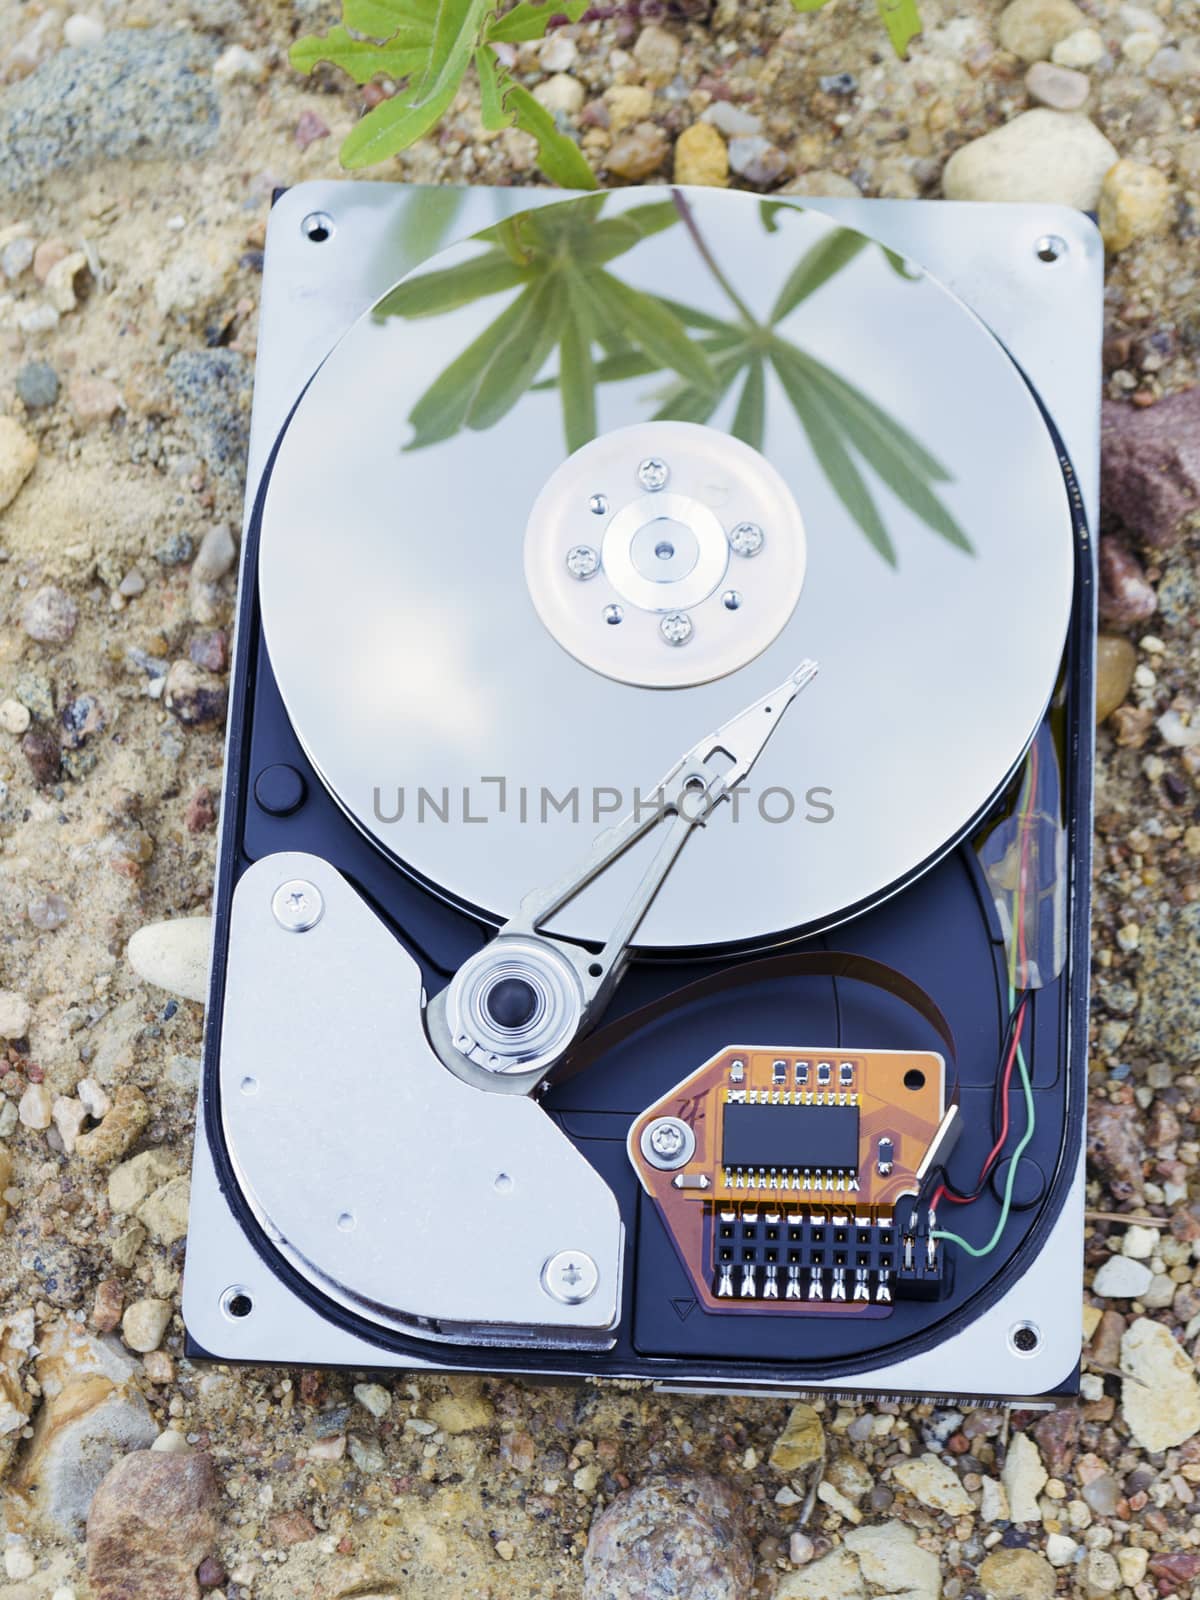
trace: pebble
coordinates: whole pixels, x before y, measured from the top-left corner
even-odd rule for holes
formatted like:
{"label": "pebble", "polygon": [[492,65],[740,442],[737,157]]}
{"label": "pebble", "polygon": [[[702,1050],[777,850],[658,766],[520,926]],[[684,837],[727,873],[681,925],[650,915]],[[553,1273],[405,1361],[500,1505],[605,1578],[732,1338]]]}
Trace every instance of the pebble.
{"label": "pebble", "polygon": [[42,285],[47,282],[50,272],[57,263],[71,252],[70,247],[65,241],[57,238],[49,238],[38,245],[34,253],[33,266],[35,276]]}
{"label": "pebble", "polygon": [[1099,224],[1106,248],[1113,253],[1121,251],[1138,239],[1153,235],[1163,230],[1170,214],[1171,187],[1164,175],[1153,165],[1126,158],[1116,162],[1104,176],[1099,199]]}
{"label": "pebble", "polygon": [[65,644],[74,634],[78,620],[78,609],[75,603],[66,593],[54,586],[45,586],[34,593],[26,603],[22,611],[22,627],[28,636],[39,643],[50,644]]}
{"label": "pebble", "polygon": [[1125,702],[1132,684],[1137,657],[1134,647],[1128,640],[1115,635],[1100,635],[1097,641],[1096,676],[1096,721],[1100,724],[1119,706]]}
{"label": "pebble", "polygon": [[330,129],[320,116],[310,108],[306,108],[298,118],[293,134],[294,142],[301,151],[307,150],[313,143],[330,136]]}
{"label": "pebble", "polygon": [[226,48],[217,58],[212,67],[212,77],[220,86],[228,86],[238,82],[251,83],[261,82],[265,74],[264,63],[260,57],[236,43]]}
{"label": "pebble", "polygon": [[803,1533],[792,1533],[789,1538],[788,1556],[793,1566],[802,1566],[811,1561],[815,1553],[815,1546],[813,1540]]}
{"label": "pebble", "polygon": [[947,163],[942,177],[945,198],[957,200],[1057,203],[1085,210],[1096,209],[1105,172],[1118,160],[1117,151],[1088,117],[1036,108],[957,150]]}
{"label": "pebble", "polygon": [[192,559],[194,544],[190,535],[183,530],[175,529],[167,537],[154,551],[154,557],[160,566],[168,568],[184,565]]}
{"label": "pebble", "polygon": [[[65,899],[57,893],[50,892],[30,899],[27,909],[27,918],[32,925],[42,931],[52,931],[64,925],[69,918],[69,908]],[[32,735],[27,735],[22,745],[28,755],[27,745]]]}
{"label": "pebble", "polygon": [[905,1600],[939,1600],[941,1589],[940,1564],[937,1556],[917,1543],[917,1529],[901,1521],[890,1520],[853,1529],[844,1535],[844,1546],[856,1556],[862,1577],[868,1584],[893,1595],[903,1595]]}
{"label": "pebble", "polygon": [[622,1492],[595,1518],[589,1534],[583,1562],[583,1600],[643,1600],[650,1591],[695,1600],[750,1600],[756,1565],[746,1534],[744,1512],[736,1492],[724,1481],[699,1475],[670,1474],[648,1478],[636,1487]]}
{"label": "pebble", "polygon": [[98,43],[105,35],[105,27],[101,21],[85,13],[76,13],[68,17],[64,25],[64,41],[67,46],[79,48],[92,46]]}
{"label": "pebble", "polygon": [[981,1586],[989,1600],[1052,1600],[1057,1586],[1055,1571],[1045,1556],[1031,1549],[1016,1546],[996,1548],[981,1563],[978,1574]]}
{"label": "pebble", "polygon": [[1200,385],[1166,397],[1145,410],[1123,402],[1105,401],[1102,412],[1101,497],[1106,509],[1129,533],[1154,550],[1168,549],[1190,531],[1193,517],[1200,509]]}
{"label": "pebble", "polygon": [[365,1383],[354,1386],[353,1392],[356,1400],[374,1417],[381,1418],[388,1414],[392,1404],[390,1392],[380,1384]]}
{"label": "pebble", "polygon": [[81,290],[90,274],[88,258],[84,251],[73,252],[56,263],[47,275],[45,286],[50,303],[58,313],[65,314],[77,308]]}
{"label": "pebble", "polygon": [[46,1130],[51,1124],[52,1116],[52,1101],[50,1093],[43,1083],[29,1084],[24,1091],[18,1104],[18,1116],[22,1125],[36,1131]]}
{"label": "pebble", "polygon": [[167,1595],[183,1597],[196,1595],[195,1571],[210,1553],[217,1539],[219,1486],[212,1459],[206,1452],[188,1450],[184,1453],[139,1450],[124,1457],[111,1469],[98,1488],[87,1521],[87,1575],[96,1600],[164,1600]]}
{"label": "pebble", "polygon": [[1071,112],[1081,110],[1088,98],[1091,86],[1086,74],[1043,61],[1036,61],[1028,68],[1025,80],[1029,95],[1041,104],[1055,110]]}
{"label": "pebble", "polygon": [[670,83],[678,68],[681,51],[680,41],[675,35],[652,23],[642,29],[633,49],[633,55],[647,83],[660,86]]}
{"label": "pebble", "polygon": [[1121,1251],[1124,1256],[1140,1260],[1148,1259],[1157,1252],[1161,1241],[1160,1230],[1142,1225],[1131,1225],[1126,1231],[1122,1241]]}
{"label": "pebble", "polygon": [[1142,564],[1117,534],[1102,535],[1099,543],[1100,615],[1105,622],[1124,628],[1147,621],[1155,612],[1158,601],[1154,588],[1147,579]]}
{"label": "pebble", "polygon": [[220,678],[199,668],[190,660],[183,659],[173,662],[166,675],[162,704],[185,727],[206,726],[223,723],[228,705],[228,687]]}
{"label": "pebble", "polygon": [[38,458],[39,450],[36,441],[11,417],[0,415],[0,513],[10,505],[31,473]]}
{"label": "pebble", "polygon": [[52,1117],[62,1143],[65,1152],[69,1155],[73,1153],[77,1138],[88,1118],[88,1113],[80,1101],[70,1097],[60,1096],[54,1099],[52,1110]]}
{"label": "pebble", "polygon": [[701,121],[714,127],[726,137],[746,137],[762,133],[762,118],[728,101],[716,100],[702,112]]}
{"label": "pebble", "polygon": [[22,1539],[18,1538],[19,1542],[7,1542],[4,1554],[4,1565],[6,1576],[16,1583],[32,1577],[36,1569],[36,1564],[33,1556]]}
{"label": "pebble", "polygon": [[171,1304],[167,1301],[155,1298],[146,1298],[133,1303],[125,1310],[121,1323],[123,1339],[130,1348],[140,1353],[157,1350],[171,1317]]}
{"label": "pebble", "polygon": [[176,1163],[168,1152],[157,1147],[142,1152],[116,1166],[109,1175],[107,1189],[110,1209],[118,1215],[133,1211],[139,1206],[162,1184],[177,1176]]}
{"label": "pebble", "polygon": [[0,1039],[18,1040],[26,1037],[32,1017],[32,1009],[28,1001],[23,995],[11,990],[0,990]]}
{"label": "pebble", "polygon": [[1001,1477],[1009,1504],[1011,1521],[1018,1523],[1040,1523],[1040,1512],[1037,1498],[1049,1478],[1036,1445],[1027,1434],[1014,1433],[1010,1441]]}
{"label": "pebble", "polygon": [[144,1130],[150,1118],[149,1108],[141,1091],[131,1084],[121,1084],[114,1090],[111,1108],[97,1127],[79,1136],[76,1142],[76,1155],[95,1166],[105,1166],[120,1159],[136,1141]]}
{"label": "pebble", "polygon": [[1120,1368],[1125,1377],[1121,1389],[1121,1413],[1135,1441],[1148,1451],[1159,1452],[1180,1445],[1200,1431],[1200,1388],[1193,1363],[1165,1325],[1147,1318],[1137,1318],[1126,1331],[1121,1341]]}
{"label": "pebble", "polygon": [[191,429],[197,454],[205,461],[211,471],[228,480],[240,493],[248,440],[250,394],[253,374],[246,357],[231,349],[181,350],[168,362],[167,375],[182,414]]}
{"label": "pebble", "polygon": [[792,1406],[783,1431],[776,1440],[770,1453],[769,1464],[773,1470],[782,1476],[791,1478],[823,1463],[825,1456],[825,1435],[821,1417],[810,1404],[802,1402]]}
{"label": "pebble", "polygon": [[21,748],[29,767],[32,780],[36,787],[43,788],[57,781],[61,772],[62,751],[59,739],[47,729],[31,729],[22,739]]}
{"label": "pebble", "polygon": [[68,386],[68,401],[78,421],[86,426],[110,420],[122,406],[122,398],[115,384],[105,378],[82,374],[72,379]]}
{"label": "pebble", "polygon": [[130,940],[127,953],[131,967],[143,979],[159,987],[188,999],[203,1003],[207,998],[207,979],[211,925],[210,917],[187,917],[149,924],[137,930]]}
{"label": "pebble", "polygon": [[32,239],[27,236],[20,236],[7,243],[0,251],[0,272],[7,281],[16,282],[32,264],[34,256],[34,244]]}
{"label": "pebble", "polygon": [[998,38],[1003,47],[1026,62],[1046,59],[1058,43],[1088,23],[1088,17],[1070,0],[1012,0],[1001,13],[996,25]]}
{"label": "pebble", "polygon": [[168,1246],[187,1236],[190,1184],[187,1176],[179,1176],[170,1180],[142,1203],[137,1212],[138,1219],[159,1243]]}
{"label": "pebble", "polygon": [[857,184],[837,172],[821,169],[815,169],[797,176],[784,185],[780,193],[787,195],[845,198],[862,198],[862,192]]}
{"label": "pebble", "polygon": [[543,71],[550,73],[560,73],[568,71],[574,63],[578,54],[578,48],[574,40],[561,29],[557,29],[546,37],[541,43],[539,49],[539,63]]}
{"label": "pebble", "polygon": [[974,1510],[974,1504],[955,1472],[937,1456],[928,1452],[920,1456],[900,1463],[892,1470],[894,1479],[921,1503],[931,1509],[957,1516],[971,1514]]}
{"label": "pebble", "polygon": [[747,183],[758,189],[769,189],[783,180],[790,173],[790,161],[781,150],[763,135],[737,136],[729,141],[728,154],[730,168]]}
{"label": "pebble", "polygon": [[54,369],[47,362],[35,361],[26,363],[18,371],[15,383],[17,394],[28,411],[44,409],[54,404],[59,396],[60,384]]}
{"label": "pebble", "polygon": [[1105,1298],[1137,1299],[1149,1288],[1153,1276],[1151,1269],[1142,1262],[1120,1255],[1108,1257],[1096,1272],[1093,1284],[1094,1293]]}
{"label": "pebble", "polygon": [[609,117],[609,127],[614,134],[648,118],[653,108],[653,93],[643,86],[627,85],[616,85],[605,92],[604,101]]}
{"label": "pebble", "polygon": [[675,143],[673,177],[676,184],[722,187],[728,183],[729,159],[725,142],[717,128],[701,120],[682,131]]}
{"label": "pebble", "polygon": [[1160,35],[1148,30],[1131,33],[1122,41],[1121,54],[1133,67],[1144,68],[1157,55],[1161,41]]}
{"label": "pebble", "polygon": [[584,86],[578,79],[565,72],[553,75],[536,86],[533,92],[535,99],[551,114],[574,118],[582,108],[585,96]]}
{"label": "pebble", "polygon": [[1066,68],[1084,71],[1098,64],[1105,56],[1105,45],[1101,33],[1091,25],[1076,29],[1054,45],[1050,58],[1053,63]]}
{"label": "pebble", "polygon": [[114,1332],[120,1323],[124,1305],[124,1293],[121,1281],[112,1277],[101,1281],[96,1287],[90,1320],[93,1327],[98,1331],[106,1333]]}
{"label": "pebble", "polygon": [[604,160],[607,170],[613,175],[635,181],[648,177],[663,165],[670,145],[663,130],[652,122],[642,121],[627,129],[615,138]]}
{"label": "pebble", "polygon": [[103,1119],[111,1108],[111,1099],[95,1079],[89,1077],[80,1080],[76,1087],[77,1096],[91,1117],[98,1121]]}

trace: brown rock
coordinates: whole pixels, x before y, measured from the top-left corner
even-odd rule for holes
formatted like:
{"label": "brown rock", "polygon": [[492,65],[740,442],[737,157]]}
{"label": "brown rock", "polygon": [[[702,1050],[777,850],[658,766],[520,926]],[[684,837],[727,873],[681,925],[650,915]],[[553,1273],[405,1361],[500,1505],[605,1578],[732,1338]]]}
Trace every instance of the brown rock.
{"label": "brown rock", "polygon": [[654,1477],[618,1495],[592,1522],[584,1558],[583,1600],[609,1600],[619,1596],[668,1595],[687,1596],[689,1600],[746,1600],[754,1580],[755,1562],[745,1531],[745,1515],[736,1492],[726,1482],[701,1475],[672,1474]]}
{"label": "brown rock", "polygon": [[329,136],[330,130],[318,114],[310,109],[305,109],[298,119],[294,134],[295,142],[301,150],[306,150],[312,143]]}
{"label": "brown rock", "polygon": [[1110,535],[1101,538],[1099,548],[1099,564],[1100,584],[1099,608],[1101,620],[1122,628],[1145,622],[1157,609],[1157,595],[1147,580],[1140,562],[1120,539]]}
{"label": "brown rock", "polygon": [[1200,510],[1200,386],[1171,396],[1144,410],[1119,402],[1106,402],[1103,411],[1102,465],[1102,497],[1108,512],[1145,543],[1156,549],[1171,547],[1196,524]]}
{"label": "brown rock", "polygon": [[287,1548],[293,1545],[306,1542],[316,1537],[316,1529],[310,1519],[301,1511],[289,1511],[275,1514],[267,1522],[267,1534],[272,1545],[278,1548]]}
{"label": "brown rock", "polygon": [[77,419],[86,425],[109,420],[123,406],[120,392],[112,382],[106,379],[81,374],[72,379],[68,387],[68,399]]}
{"label": "brown rock", "polygon": [[47,729],[32,729],[22,737],[21,749],[28,763],[34,783],[39,787],[46,787],[57,781],[61,767],[61,749],[59,739]]}
{"label": "brown rock", "polygon": [[33,268],[35,276],[44,285],[47,281],[50,273],[54,267],[72,253],[70,245],[60,239],[52,238],[43,241],[36,249],[33,260]]}
{"label": "brown rock", "polygon": [[1075,1456],[1078,1441],[1079,1413],[1074,1406],[1063,1406],[1048,1413],[1038,1422],[1033,1431],[1045,1465],[1051,1476],[1060,1478],[1068,1470]]}
{"label": "brown rock", "polygon": [[123,1286],[118,1279],[106,1279],[97,1284],[91,1316],[91,1325],[101,1332],[111,1333],[119,1326],[124,1304]]}
{"label": "brown rock", "polygon": [[203,784],[192,795],[185,810],[185,826],[189,832],[196,833],[210,830],[214,826],[217,816],[215,797],[211,788]]}
{"label": "brown rock", "polygon": [[1088,1159],[1096,1172],[1105,1182],[1113,1199],[1119,1202],[1143,1199],[1142,1151],[1144,1144],[1144,1134],[1136,1109],[1130,1105],[1099,1102],[1089,1109],[1087,1136]]}
{"label": "brown rock", "polygon": [[34,593],[22,608],[22,627],[29,637],[39,643],[60,644],[69,641],[74,633],[78,620],[78,609],[74,601],[63,591],[53,586],[45,586]]}
{"label": "brown rock", "polygon": [[1136,652],[1128,640],[1114,635],[1100,635],[1097,641],[1096,670],[1096,721],[1098,726],[1123,704],[1131,687],[1136,663]]}
{"label": "brown rock", "polygon": [[221,1560],[214,1556],[208,1556],[201,1562],[196,1574],[197,1582],[202,1589],[212,1589],[224,1584],[227,1578],[227,1572]]}
{"label": "brown rock", "polygon": [[189,645],[189,658],[193,664],[206,671],[220,674],[226,671],[228,664],[228,638],[224,630],[219,629],[194,637]]}
{"label": "brown rock", "polygon": [[217,1533],[216,1510],[219,1488],[211,1457],[203,1452],[180,1453],[142,1450],[127,1455],[113,1466],[98,1488],[87,1519],[87,1572],[96,1600],[194,1600],[200,1592],[195,1570],[211,1552]]}
{"label": "brown rock", "polygon": [[224,721],[228,700],[227,687],[219,679],[197,667],[190,660],[176,660],[168,671],[164,691],[164,704],[169,712],[186,727],[218,724]]}
{"label": "brown rock", "polygon": [[1051,1600],[1056,1590],[1056,1574],[1045,1556],[1033,1550],[1020,1547],[1002,1547],[993,1551],[981,1564],[979,1570],[980,1584],[988,1600]]}
{"label": "brown rock", "polygon": [[1089,1344],[1088,1353],[1093,1365],[1116,1369],[1120,1358],[1120,1344],[1126,1328],[1126,1318],[1120,1312],[1110,1309],[1103,1313]]}
{"label": "brown rock", "polygon": [[123,1084],[114,1091],[112,1107],[96,1128],[77,1139],[75,1154],[93,1165],[107,1165],[119,1159],[128,1151],[147,1125],[150,1115],[149,1108],[141,1091],[131,1085]]}
{"label": "brown rock", "polygon": [[1168,1588],[1163,1589],[1160,1582],[1160,1592],[1167,1594],[1173,1593],[1192,1583],[1200,1574],[1200,1554],[1192,1549],[1157,1553],[1150,1557],[1147,1569],[1151,1576],[1166,1583]]}
{"label": "brown rock", "polygon": [[643,121],[635,125],[619,135],[614,141],[605,159],[606,168],[612,175],[634,181],[646,178],[662,166],[668,154],[669,143],[663,130],[652,123]]}

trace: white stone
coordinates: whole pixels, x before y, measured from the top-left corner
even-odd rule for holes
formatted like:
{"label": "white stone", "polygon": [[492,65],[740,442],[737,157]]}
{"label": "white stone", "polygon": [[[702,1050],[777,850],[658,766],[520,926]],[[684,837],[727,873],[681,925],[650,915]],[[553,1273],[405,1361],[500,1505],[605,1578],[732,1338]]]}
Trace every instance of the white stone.
{"label": "white stone", "polygon": [[1082,27],[1061,40],[1052,48],[1051,59],[1054,64],[1078,70],[1086,70],[1100,62],[1105,54],[1105,45],[1102,35],[1094,27]]}
{"label": "white stone", "polygon": [[213,79],[220,85],[228,85],[240,82],[260,82],[265,74],[262,59],[238,44],[234,44],[225,49],[218,57],[212,68]]}
{"label": "white stone", "polygon": [[192,563],[190,575],[192,580],[203,583],[217,582],[233,567],[237,556],[237,548],[227,523],[210,525],[203,538],[200,547]]}
{"label": "white stone", "polygon": [[25,1126],[36,1131],[44,1130],[51,1125],[52,1115],[52,1100],[49,1092],[44,1084],[29,1084],[22,1095],[18,1105],[18,1114],[20,1122]]}
{"label": "white stone", "polygon": [[1078,1547],[1077,1542],[1066,1535],[1059,1533],[1053,1533],[1048,1536],[1046,1543],[1046,1556],[1052,1566],[1059,1568],[1071,1565],[1075,1558]]}
{"label": "white stone", "polygon": [[111,1107],[111,1099],[100,1084],[93,1078],[89,1077],[79,1081],[76,1087],[76,1094],[91,1117],[98,1121],[102,1120]]}
{"label": "white stone", "polygon": [[929,1508],[957,1516],[971,1513],[974,1509],[973,1502],[956,1474],[937,1455],[926,1453],[921,1456],[898,1464],[893,1470],[894,1479],[918,1500]]}
{"label": "white stone", "polygon": [[387,1414],[391,1406],[391,1396],[388,1390],[379,1384],[365,1383],[354,1386],[353,1395],[365,1409],[377,1418],[381,1418]]}
{"label": "white stone", "polygon": [[980,1519],[985,1522],[1011,1521],[1007,1494],[1002,1483],[997,1479],[985,1476],[982,1480],[981,1491]]}
{"label": "white stone", "polygon": [[714,100],[701,115],[700,120],[714,126],[727,137],[746,137],[762,133],[762,118],[734,105],[730,101]]}
{"label": "white stone", "polygon": [[209,949],[211,934],[211,917],[187,917],[147,925],[136,931],[129,943],[127,954],[134,971],[148,982],[187,999],[203,1003],[206,999]]}
{"label": "white stone", "polygon": [[1036,1445],[1029,1435],[1015,1432],[1011,1437],[1001,1477],[1009,1503],[1011,1520],[1017,1523],[1041,1521],[1037,1498],[1049,1478]]}
{"label": "white stone", "polygon": [[582,82],[566,73],[559,73],[537,85],[533,92],[535,100],[552,114],[562,114],[569,117],[576,115],[584,103],[585,93]]}
{"label": "white stone", "polygon": [[1097,208],[1103,176],[1119,157],[1114,147],[1086,116],[1036,108],[1020,114],[1006,125],[963,146],[947,162],[943,175],[943,191],[947,199],[1062,204],[1084,210]]}
{"label": "white stone", "polygon": [[1200,1431],[1200,1388],[1193,1363],[1163,1324],[1141,1317],[1126,1330],[1121,1343],[1120,1366],[1125,1378],[1122,1386],[1121,1411],[1135,1441],[1147,1451],[1158,1452],[1178,1446]]}
{"label": "white stone", "polygon": [[4,1565],[6,1574],[12,1581],[21,1581],[32,1577],[35,1570],[35,1561],[24,1540],[17,1537],[10,1536],[11,1541],[6,1544],[4,1555]]}
{"label": "white stone", "polygon": [[163,1299],[148,1298],[133,1303],[126,1310],[122,1319],[122,1335],[129,1348],[144,1354],[157,1349],[165,1332],[171,1316],[171,1304]]}
{"label": "white stone", "polygon": [[64,1150],[68,1155],[74,1152],[76,1140],[88,1117],[88,1112],[79,1100],[59,1095],[54,1101],[52,1108],[52,1119],[62,1141]]}
{"label": "white stone", "polygon": [[857,1556],[862,1576],[867,1582],[896,1595],[903,1594],[905,1600],[938,1600],[941,1584],[938,1556],[917,1544],[916,1529],[895,1519],[883,1523],[859,1527],[844,1535],[844,1544]]}
{"label": "white stone", "polygon": [[150,1450],[162,1453],[187,1453],[191,1450],[185,1436],[177,1430],[168,1428],[161,1433],[150,1445]]}
{"label": "white stone", "polygon": [[177,1164],[169,1151],[153,1147],[123,1162],[110,1172],[108,1182],[108,1197],[110,1210],[119,1215],[136,1210],[156,1189],[177,1175]]}
{"label": "white stone", "polygon": [[1140,31],[1128,35],[1123,41],[1121,47],[1122,56],[1135,67],[1144,67],[1157,55],[1160,45],[1160,36],[1148,31]]}
{"label": "white stone", "polygon": [[1096,1272],[1093,1284],[1094,1292],[1102,1298],[1139,1298],[1149,1287],[1153,1278],[1152,1270],[1141,1261],[1122,1255],[1116,1255],[1108,1258]]}
{"label": "white stone", "polygon": [[775,1600],[866,1600],[867,1594],[858,1561],[852,1552],[838,1547],[819,1560],[787,1574],[783,1575],[775,1591]]}
{"label": "white stone", "polygon": [[28,730],[31,720],[31,715],[27,707],[13,699],[7,699],[0,703],[0,728],[11,734],[20,735]]}
{"label": "white stone", "polygon": [[1166,23],[1152,9],[1130,3],[1121,5],[1118,13],[1121,23],[1127,32],[1150,32],[1160,41],[1166,34]]}
{"label": "white stone", "polygon": [[91,16],[83,13],[75,13],[67,19],[64,25],[64,38],[66,45],[74,47],[86,47],[96,44],[104,37],[105,31],[104,23]]}
{"label": "white stone", "polygon": [[0,1039],[23,1039],[27,1034],[32,1014],[30,1004],[24,996],[14,991],[0,990]]}
{"label": "white stone", "polygon": [[543,70],[550,73],[559,73],[568,71],[577,58],[578,50],[574,40],[559,28],[545,38],[539,50],[539,62]]}

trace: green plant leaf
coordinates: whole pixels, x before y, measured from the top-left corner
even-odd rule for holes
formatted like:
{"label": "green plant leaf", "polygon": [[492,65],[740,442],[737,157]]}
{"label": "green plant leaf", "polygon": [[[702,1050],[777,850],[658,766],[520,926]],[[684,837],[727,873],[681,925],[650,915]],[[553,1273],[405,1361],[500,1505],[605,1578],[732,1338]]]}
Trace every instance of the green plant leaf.
{"label": "green plant leaf", "polygon": [[795,308],[846,267],[870,242],[865,236],[850,229],[840,228],[827,234],[808,250],[793,269],[781,289],[770,315],[772,327],[786,318]]}
{"label": "green plant leaf", "polygon": [[807,13],[822,9],[831,0],[790,0],[795,11]]}
{"label": "green plant leaf", "polygon": [[660,301],[623,283],[606,271],[589,273],[588,281],[601,315],[666,368],[673,371],[701,390],[710,390],[714,383],[714,374],[704,353],[671,310]]}
{"label": "green plant leaf", "polygon": [[666,296],[658,296],[659,303],[665,306],[685,327],[716,332],[727,332],[732,325],[711,314]]}
{"label": "green plant leaf", "polygon": [[887,31],[896,54],[902,58],[906,56],[908,47],[912,40],[922,32],[922,26],[916,0],[877,0],[877,9]]}
{"label": "green plant leaf", "polygon": [[876,436],[885,441],[890,449],[907,460],[911,470],[924,477],[940,482],[950,482],[951,475],[894,416],[870,400],[868,396],[831,369],[812,357],[797,351],[797,356],[804,364],[812,379],[825,388],[846,418],[850,429],[858,437]]}
{"label": "green plant leaf", "polygon": [[403,280],[378,303],[374,314],[380,318],[395,316],[418,318],[442,314],[485,297],[516,287],[531,280],[535,274],[530,267],[517,265],[501,250],[493,249],[480,256],[452,267],[440,269]]}
{"label": "green plant leaf", "polygon": [[558,383],[560,387],[565,441],[568,452],[573,452],[596,435],[595,373],[592,352],[592,317],[590,304],[577,279],[568,279],[566,314],[561,333]]}
{"label": "green plant leaf", "polygon": [[441,102],[449,89],[457,90],[476,45],[493,0],[435,0],[428,56],[419,75],[415,75],[405,95],[414,107]]}
{"label": "green plant leaf", "polygon": [[486,131],[496,132],[512,124],[512,115],[505,109],[499,63],[494,51],[489,46],[483,46],[475,51],[475,63],[481,89],[481,121]]}
{"label": "green plant leaf", "polygon": [[486,29],[485,38],[491,42],[526,42],[544,37],[549,22],[553,17],[564,16],[571,22],[577,22],[587,8],[589,0],[523,0],[503,15],[492,18]]}
{"label": "green plant leaf", "polygon": [[290,49],[289,60],[294,69],[310,74],[318,64],[328,63],[344,70],[360,85],[380,74],[402,79],[420,68],[428,49],[428,40],[403,41],[394,39],[382,44],[369,39],[356,39],[343,27],[333,27],[325,36],[307,36],[296,41]]}
{"label": "green plant leaf", "polygon": [[731,426],[732,433],[757,450],[761,450],[765,431],[765,384],[764,363],[761,356],[756,355],[750,362]]}
{"label": "green plant leaf", "polygon": [[415,22],[430,22],[436,0],[343,0],[343,21],[347,27],[378,40],[390,40]]}
{"label": "green plant leaf", "polygon": [[523,87],[509,80],[503,103],[519,129],[533,137],[538,144],[538,167],[555,184],[566,189],[595,190],[598,186],[597,179],[581,150],[574,140],[560,130],[553,116]]}
{"label": "green plant leaf", "polygon": [[413,103],[406,92],[380,104],[359,121],[344,141],[339,154],[344,167],[353,170],[384,160],[409,146],[433,128],[452,104],[459,86],[452,82],[444,91],[441,99],[417,105]]}

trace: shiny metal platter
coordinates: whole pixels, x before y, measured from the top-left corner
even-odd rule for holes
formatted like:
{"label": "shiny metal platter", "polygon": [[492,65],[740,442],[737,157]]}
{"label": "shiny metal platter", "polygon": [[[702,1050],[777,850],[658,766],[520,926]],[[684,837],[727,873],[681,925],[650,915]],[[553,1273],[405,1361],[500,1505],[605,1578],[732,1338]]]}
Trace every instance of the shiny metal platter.
{"label": "shiny metal platter", "polygon": [[[338,802],[384,849],[439,892],[498,921],[582,856],[596,831],[630,808],[680,752],[811,655],[822,672],[760,762],[740,806],[725,805],[686,849],[639,932],[639,947],[661,949],[753,942],[828,924],[888,893],[943,854],[981,812],[1013,769],[1045,708],[1061,657],[1073,590],[1068,497],[1053,440],[1020,373],[984,325],[932,277],[821,215],[731,192],[642,190],[565,202],[515,217],[426,261],[348,332],[312,380],[283,435],[264,500],[259,567],[262,619],[272,666],[297,735]],[[548,480],[591,438],[666,420],[711,428],[717,468],[729,433],[760,451],[790,489],[806,539],[803,584],[787,619],[762,648],[717,653],[741,664],[705,682],[654,688],[593,670],[546,627],[525,575],[527,525]],[[641,870],[635,854],[558,914],[555,933],[602,938]],[[603,492],[608,517],[647,492],[637,449]],[[701,639],[699,613],[691,640],[662,642],[663,660],[680,658]],[[313,574],[322,573],[320,630],[313,626]],[[736,509],[713,506],[730,534]],[[708,599],[737,586],[724,573]],[[597,628],[610,601],[597,586]],[[754,628],[750,605],[728,615]]]}

